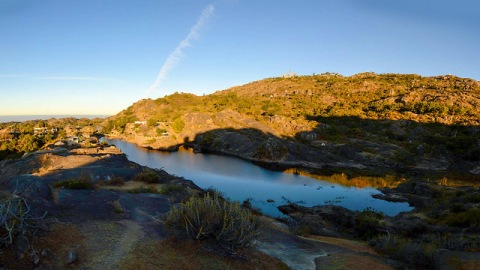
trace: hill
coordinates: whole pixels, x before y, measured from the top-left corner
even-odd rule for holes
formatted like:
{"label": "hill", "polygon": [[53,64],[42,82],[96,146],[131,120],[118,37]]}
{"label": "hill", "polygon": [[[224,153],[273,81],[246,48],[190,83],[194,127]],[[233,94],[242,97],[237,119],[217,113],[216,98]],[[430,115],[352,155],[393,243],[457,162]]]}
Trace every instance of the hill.
{"label": "hill", "polygon": [[192,147],[201,152],[212,152],[236,156],[279,169],[300,168],[314,172],[335,171],[382,173],[389,171],[401,172],[408,171],[436,172],[442,175],[453,172],[461,174],[478,175],[480,169],[480,82],[450,75],[427,77],[411,74],[385,74],[363,73],[347,77],[337,74],[326,73],[318,75],[269,78],[204,96],[178,93],[155,100],[147,99],[139,101],[117,115],[107,119],[104,123],[107,132],[146,147],[165,150],[175,150],[181,145]]}

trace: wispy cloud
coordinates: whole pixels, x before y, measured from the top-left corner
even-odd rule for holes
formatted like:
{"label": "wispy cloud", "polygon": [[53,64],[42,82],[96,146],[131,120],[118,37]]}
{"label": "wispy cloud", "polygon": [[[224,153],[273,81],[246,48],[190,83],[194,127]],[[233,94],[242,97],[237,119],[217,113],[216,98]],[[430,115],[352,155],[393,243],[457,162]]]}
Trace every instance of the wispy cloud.
{"label": "wispy cloud", "polygon": [[214,11],[214,5],[210,4],[203,10],[200,16],[194,25],[191,29],[188,35],[181,41],[163,64],[155,81],[147,90],[147,95],[151,94],[158,89],[162,82],[166,77],[168,73],[173,67],[179,63],[183,56],[183,49],[191,45],[191,41],[199,37],[200,32],[205,26],[209,19],[212,15]]}

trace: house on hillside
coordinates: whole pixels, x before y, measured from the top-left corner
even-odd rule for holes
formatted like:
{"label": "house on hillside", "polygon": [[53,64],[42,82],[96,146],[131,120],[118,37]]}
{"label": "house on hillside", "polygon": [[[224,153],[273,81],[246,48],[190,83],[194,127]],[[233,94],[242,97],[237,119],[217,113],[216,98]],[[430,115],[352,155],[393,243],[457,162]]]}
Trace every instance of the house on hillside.
{"label": "house on hillside", "polygon": [[66,141],[66,144],[69,146],[74,146],[78,145],[79,141],[78,137],[70,137],[72,138],[68,138]]}
{"label": "house on hillside", "polygon": [[38,135],[41,134],[46,134],[47,132],[47,128],[45,127],[35,127],[34,130],[34,134]]}
{"label": "house on hillside", "polygon": [[65,146],[65,143],[63,141],[59,141],[55,143],[54,146],[57,147],[61,147]]}
{"label": "house on hillside", "polygon": [[134,124],[143,125],[144,125],[148,122],[146,121],[135,121]]}

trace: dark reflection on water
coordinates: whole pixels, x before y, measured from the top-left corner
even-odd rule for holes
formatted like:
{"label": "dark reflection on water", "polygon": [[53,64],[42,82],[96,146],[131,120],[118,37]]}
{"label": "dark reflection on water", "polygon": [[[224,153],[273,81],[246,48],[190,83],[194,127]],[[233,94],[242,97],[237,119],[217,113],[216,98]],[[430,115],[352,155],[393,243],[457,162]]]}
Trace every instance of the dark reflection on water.
{"label": "dark reflection on water", "polygon": [[278,211],[277,206],[291,202],[295,202],[305,206],[328,204],[333,204],[345,207],[352,210],[361,210],[370,207],[389,215],[395,215],[403,211],[409,211],[413,209],[406,203],[394,203],[372,198],[371,195],[381,193],[377,190],[370,187],[361,188],[344,186],[330,182],[315,179],[299,175],[270,171],[236,158],[222,156],[202,154],[195,154],[189,151],[181,151],[170,153],[146,149],[124,141],[111,139],[110,142],[118,147],[127,155],[128,159],[142,165],[154,168],[162,168],[169,173],[184,177],[193,181],[201,188],[212,187],[224,193],[226,197],[240,202],[251,197],[253,206],[260,208],[264,214],[275,216],[283,215]]}

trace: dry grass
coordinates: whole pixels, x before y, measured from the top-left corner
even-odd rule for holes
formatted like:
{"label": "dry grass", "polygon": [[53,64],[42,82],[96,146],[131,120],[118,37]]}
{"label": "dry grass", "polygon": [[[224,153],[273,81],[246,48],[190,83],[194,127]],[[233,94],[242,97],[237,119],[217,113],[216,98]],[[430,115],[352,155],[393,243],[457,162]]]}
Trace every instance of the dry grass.
{"label": "dry grass", "polygon": [[76,264],[74,263],[68,266],[65,263],[64,259],[70,250],[75,251],[79,258],[85,257],[84,246],[84,237],[79,228],[75,225],[61,224],[56,224],[52,226],[50,233],[40,238],[38,242],[41,249],[50,250],[52,255],[41,260],[43,265],[56,269],[75,268]]}
{"label": "dry grass", "polygon": [[262,269],[267,270],[272,269],[289,269],[285,264],[278,260],[257,251],[244,252],[242,255],[248,258],[247,261],[224,257],[216,254],[211,253],[202,248],[202,244],[197,241],[194,242],[178,241],[171,239],[166,240],[145,242],[137,244],[129,255],[124,258],[120,263],[120,269],[135,269],[137,270],[164,269],[180,270],[199,269]]}
{"label": "dry grass", "polygon": [[480,260],[463,260],[463,261],[457,257],[452,257],[447,260],[447,262],[448,266],[452,269],[459,270],[473,270],[480,269]]}
{"label": "dry grass", "polygon": [[310,236],[304,238],[316,241],[330,244],[346,248],[353,251],[367,253],[378,256],[379,254],[371,247],[365,242],[359,241],[350,240],[346,239],[330,237],[312,235],[308,235]]}
{"label": "dry grass", "polygon": [[465,270],[469,270],[480,269],[480,261],[478,260],[474,260],[470,261],[464,262],[460,265],[460,268],[458,269]]}
{"label": "dry grass", "polygon": [[331,256],[327,257],[327,260],[323,262],[324,264],[321,269],[335,270],[347,270],[351,269],[362,270],[373,270],[371,269],[380,270],[393,270],[394,268],[375,259],[371,257],[359,255],[351,254],[334,254]]}
{"label": "dry grass", "polygon": [[123,185],[119,186],[115,185],[110,185],[107,183],[99,188],[104,189],[105,189],[117,191],[132,192],[136,190],[145,189],[160,190],[161,184],[147,184],[142,182],[134,181],[126,181]]}
{"label": "dry grass", "polygon": [[[54,224],[48,232],[37,239],[33,244],[34,249],[38,252],[47,251],[48,255],[42,256],[39,253],[40,259],[40,263],[45,266],[54,269],[72,269],[76,267],[75,263],[71,265],[65,265],[64,259],[70,250],[75,251],[78,255],[79,258],[84,257],[83,249],[83,237],[79,229],[75,225],[58,224]],[[8,248],[5,252],[0,254],[0,268],[4,267],[8,269],[33,269],[34,265],[28,255],[19,261],[12,248]]]}

